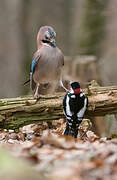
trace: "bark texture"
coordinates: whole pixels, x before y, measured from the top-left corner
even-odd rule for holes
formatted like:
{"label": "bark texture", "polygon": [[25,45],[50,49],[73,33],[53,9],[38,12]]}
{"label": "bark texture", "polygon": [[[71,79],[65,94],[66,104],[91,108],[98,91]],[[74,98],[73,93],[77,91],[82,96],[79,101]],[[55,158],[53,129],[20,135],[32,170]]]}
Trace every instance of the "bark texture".
{"label": "bark texture", "polygon": [[[62,99],[65,94],[66,93],[58,93],[54,95],[50,95],[42,96],[40,97],[39,101],[34,100],[32,96],[20,97],[17,98],[3,99],[0,100],[0,128],[14,129],[18,129],[18,128],[28,124],[34,123],[38,123],[41,121],[50,121],[59,119],[64,117],[62,105]],[[117,86],[103,87],[98,86],[94,80],[92,84],[92,85],[85,89],[84,90],[85,94],[87,94],[89,101],[89,103],[88,108],[86,113],[86,117],[90,118],[96,116],[103,116],[107,114],[112,114],[117,113]]]}

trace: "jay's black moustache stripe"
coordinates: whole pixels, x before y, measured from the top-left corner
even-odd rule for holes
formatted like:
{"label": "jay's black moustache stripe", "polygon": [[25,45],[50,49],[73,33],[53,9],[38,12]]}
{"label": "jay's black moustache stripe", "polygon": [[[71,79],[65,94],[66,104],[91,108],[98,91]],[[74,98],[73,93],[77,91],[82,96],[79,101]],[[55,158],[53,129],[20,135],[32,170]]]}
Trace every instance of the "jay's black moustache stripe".
{"label": "jay's black moustache stripe", "polygon": [[46,43],[53,47],[56,47],[55,43],[51,42],[48,40],[42,40],[43,43]]}

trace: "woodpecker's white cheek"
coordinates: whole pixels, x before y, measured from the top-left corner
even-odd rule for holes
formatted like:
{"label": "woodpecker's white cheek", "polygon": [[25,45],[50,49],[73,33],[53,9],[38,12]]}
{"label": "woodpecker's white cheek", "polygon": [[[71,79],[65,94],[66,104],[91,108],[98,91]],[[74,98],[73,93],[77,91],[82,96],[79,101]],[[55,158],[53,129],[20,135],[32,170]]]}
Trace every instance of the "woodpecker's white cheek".
{"label": "woodpecker's white cheek", "polygon": [[82,93],[80,93],[80,97],[81,97],[85,94]]}
{"label": "woodpecker's white cheek", "polygon": [[74,92],[72,88],[70,88],[70,93],[73,94]]}

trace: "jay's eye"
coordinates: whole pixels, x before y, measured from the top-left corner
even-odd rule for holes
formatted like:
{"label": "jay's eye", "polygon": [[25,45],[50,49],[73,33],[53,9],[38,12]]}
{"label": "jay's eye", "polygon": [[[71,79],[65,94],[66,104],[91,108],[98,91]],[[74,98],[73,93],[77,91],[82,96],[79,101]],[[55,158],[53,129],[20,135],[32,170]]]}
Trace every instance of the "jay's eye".
{"label": "jay's eye", "polygon": [[48,31],[45,32],[45,37],[46,39],[50,39],[50,35]]}

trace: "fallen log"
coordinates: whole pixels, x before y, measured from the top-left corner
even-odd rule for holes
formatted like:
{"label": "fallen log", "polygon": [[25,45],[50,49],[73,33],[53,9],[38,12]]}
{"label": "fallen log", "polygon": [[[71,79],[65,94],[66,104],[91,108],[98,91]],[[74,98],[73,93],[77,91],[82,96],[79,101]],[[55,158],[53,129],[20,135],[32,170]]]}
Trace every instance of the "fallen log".
{"label": "fallen log", "polygon": [[[40,97],[39,101],[37,101],[31,96],[13,98],[5,99],[1,99],[0,102],[0,128],[13,129],[17,129],[22,126],[34,123],[38,123],[42,121],[46,121],[49,122],[53,120],[56,120],[64,117],[63,113],[62,104],[62,99],[65,94],[66,93],[58,93],[54,95],[50,95],[42,96]],[[86,113],[86,117],[91,118],[89,117],[99,116],[103,116],[107,114],[112,114],[117,113],[117,86],[103,87],[98,86],[94,81],[93,85],[90,86],[83,91],[87,94],[89,101],[89,103],[88,108]]]}

